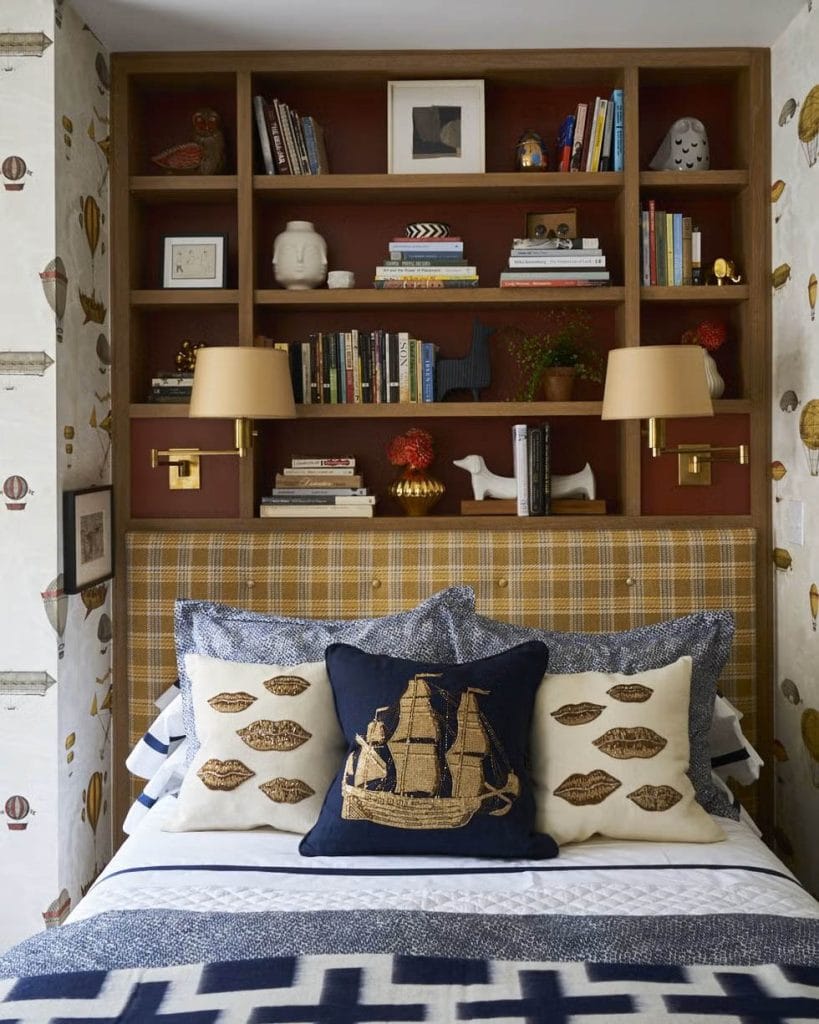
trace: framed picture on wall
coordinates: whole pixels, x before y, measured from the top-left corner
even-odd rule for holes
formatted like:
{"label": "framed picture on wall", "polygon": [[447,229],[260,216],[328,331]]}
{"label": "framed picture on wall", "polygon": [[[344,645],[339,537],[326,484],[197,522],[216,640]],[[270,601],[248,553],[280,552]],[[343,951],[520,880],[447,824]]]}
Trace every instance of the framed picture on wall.
{"label": "framed picture on wall", "polygon": [[388,173],[482,173],[485,169],[484,103],[484,80],[442,80],[438,81],[388,81]]}
{"label": "framed picture on wall", "polygon": [[163,278],[162,283],[164,288],[226,288],[226,260],[227,234],[203,235],[167,236],[163,237]]}
{"label": "framed picture on wall", "polygon": [[63,536],[64,592],[73,594],[112,577],[114,569],[113,556],[112,501],[113,489],[110,485],[80,490],[67,491],[63,493]]}

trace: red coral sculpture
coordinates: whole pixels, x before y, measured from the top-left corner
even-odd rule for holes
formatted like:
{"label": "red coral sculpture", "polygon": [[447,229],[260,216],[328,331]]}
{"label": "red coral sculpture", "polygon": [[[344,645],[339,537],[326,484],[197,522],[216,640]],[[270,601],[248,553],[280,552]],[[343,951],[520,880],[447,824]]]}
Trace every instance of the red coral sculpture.
{"label": "red coral sculpture", "polygon": [[434,457],[432,436],[426,431],[419,428],[411,428],[405,434],[399,435],[392,439],[387,446],[387,455],[391,464],[398,466],[408,466],[412,469],[420,470],[425,469],[432,463]]}

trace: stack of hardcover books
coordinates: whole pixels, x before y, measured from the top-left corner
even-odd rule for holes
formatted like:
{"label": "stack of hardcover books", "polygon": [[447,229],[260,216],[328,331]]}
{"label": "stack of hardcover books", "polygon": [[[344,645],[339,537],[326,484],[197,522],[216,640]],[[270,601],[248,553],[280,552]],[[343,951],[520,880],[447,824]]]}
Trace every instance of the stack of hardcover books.
{"label": "stack of hardcover books", "polygon": [[301,116],[287,104],[275,98],[268,102],[262,95],[256,95],[253,99],[254,112],[264,167],[267,174],[293,175],[310,175],[327,174],[329,170],[323,129],[312,116]]}
{"label": "stack of hardcover books", "polygon": [[606,259],[596,237],[581,238],[515,239],[509,257],[508,269],[500,273],[500,284],[501,288],[518,287],[557,287],[600,286],[609,284],[610,274],[606,267]]}
{"label": "stack of hardcover books", "polygon": [[418,238],[396,237],[389,243],[387,259],[375,269],[374,287],[381,289],[414,288],[452,288],[477,287],[479,280],[476,266],[468,264],[464,254],[464,244],[461,237],[448,235],[435,238]]}
{"label": "stack of hardcover books", "polygon": [[624,151],[624,124],[623,89],[615,89],[609,98],[597,97],[592,101],[578,103],[575,113],[567,115],[560,127],[557,142],[557,169],[562,172],[622,171]]}
{"label": "stack of hardcover books", "polygon": [[193,381],[193,372],[182,372],[177,370],[169,371],[160,370],[151,380],[151,386],[148,398],[149,403],[186,403],[190,401]]}
{"label": "stack of hardcover books", "polygon": [[272,493],[261,498],[260,516],[266,518],[353,517],[370,519],[374,513],[375,497],[363,485],[362,473],[356,471],[356,459],[350,456],[328,456],[324,457],[293,457],[290,465],[277,474]]}

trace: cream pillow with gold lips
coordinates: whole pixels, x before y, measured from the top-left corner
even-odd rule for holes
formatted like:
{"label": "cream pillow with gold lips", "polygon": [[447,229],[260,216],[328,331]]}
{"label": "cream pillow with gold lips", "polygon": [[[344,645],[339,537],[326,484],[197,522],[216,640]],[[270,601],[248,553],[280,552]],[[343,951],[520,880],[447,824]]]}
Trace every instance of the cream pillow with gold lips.
{"label": "cream pillow with gold lips", "polygon": [[582,841],[596,834],[614,838],[665,841],[715,842],[725,838],[721,829],[696,801],[694,789],[686,773],[689,760],[688,720],[692,659],[686,655],[668,666],[632,675],[596,672],[544,676],[535,700],[531,741],[531,758],[536,807],[536,830],[550,834],[560,844]]}
{"label": "cream pillow with gold lips", "polygon": [[264,826],[296,833],[306,833],[317,819],[328,786],[342,763],[345,747],[324,662],[311,662],[288,666],[240,663],[187,653],[184,666],[192,682],[191,692],[197,733],[201,744],[181,786],[175,817],[167,827],[168,831],[218,830],[246,830]]}

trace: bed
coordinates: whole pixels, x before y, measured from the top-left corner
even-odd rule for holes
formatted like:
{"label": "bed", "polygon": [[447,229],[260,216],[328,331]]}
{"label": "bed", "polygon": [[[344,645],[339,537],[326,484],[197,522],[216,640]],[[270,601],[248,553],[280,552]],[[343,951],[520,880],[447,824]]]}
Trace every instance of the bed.
{"label": "bed", "polygon": [[[602,836],[561,843],[559,856],[471,856],[468,845],[445,855],[417,845],[418,827],[389,852],[300,854],[305,836],[269,829],[170,831],[185,794],[155,793],[132,834],[62,928],[36,936],[0,959],[0,1020],[211,1021],[577,1021],[607,1016],[623,1020],[767,1021],[819,1019],[819,906],[761,841],[750,816],[717,788],[690,804],[710,841],[639,840]],[[592,532],[423,531],[328,535],[133,534],[128,543],[128,663],[132,742],[137,742],[156,714],[155,700],[175,677],[174,598],[312,618],[398,615],[453,582],[474,590],[476,611],[449,628],[460,661],[474,674],[479,660],[540,657],[528,628],[544,629],[555,679],[598,643],[592,635],[632,630],[633,645],[598,647],[626,671],[607,691],[622,695],[629,714],[655,685],[653,663],[637,678],[631,670],[656,645],[660,664],[670,642],[661,622],[686,619],[694,657],[677,661],[694,688],[704,621],[722,627],[725,608],[732,614],[732,643],[719,660],[719,689],[739,711],[749,748],[756,738],[755,534],[750,529]],[[365,652],[373,634],[364,631],[361,651],[344,631],[326,648],[331,680],[336,672],[401,660]],[[587,723],[601,700],[561,705],[549,743],[560,743],[560,726]],[[188,671],[225,672],[221,646],[187,659]],[[511,817],[493,787],[488,820],[503,833]],[[208,751],[209,735],[201,729],[186,781]],[[234,651],[230,672],[246,672],[239,693],[252,694],[252,666],[239,665]],[[405,631],[423,648],[425,624]],[[179,747],[171,756],[188,764],[189,754]],[[347,709],[336,704],[346,734]],[[541,768],[527,761],[535,784]]]}

